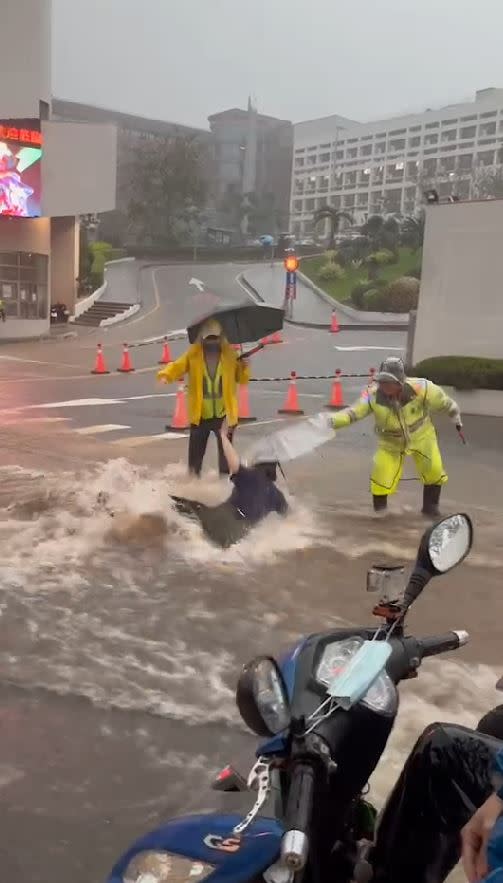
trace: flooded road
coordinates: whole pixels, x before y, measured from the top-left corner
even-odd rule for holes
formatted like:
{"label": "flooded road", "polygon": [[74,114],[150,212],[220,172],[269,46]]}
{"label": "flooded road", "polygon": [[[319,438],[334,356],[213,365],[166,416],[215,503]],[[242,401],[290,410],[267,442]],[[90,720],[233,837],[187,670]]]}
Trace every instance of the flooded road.
{"label": "flooded road", "polygon": [[[254,741],[241,724],[233,703],[236,678],[242,663],[259,652],[276,653],[303,634],[346,622],[370,623],[371,601],[364,591],[366,568],[377,561],[412,562],[424,524],[405,497],[386,521],[373,520],[366,501],[352,502],[341,490],[336,503],[313,493],[291,498],[292,512],[285,521],[272,518],[236,547],[224,552],[211,546],[197,527],[170,509],[169,492],[193,495],[213,503],[227,495],[227,485],[211,475],[197,485],[188,481],[182,466],[139,465],[120,457],[101,464],[86,463],[60,471],[7,465],[0,469],[0,640],[2,761],[0,769],[5,868],[32,883],[101,881],[126,842],[171,813],[231,804],[231,798],[212,795],[206,787],[213,770],[235,758],[244,772],[251,764]],[[373,795],[381,801],[422,726],[439,718],[472,724],[499,699],[493,687],[501,671],[500,629],[495,617],[503,560],[502,517],[480,506],[473,511],[478,539],[470,558],[460,569],[430,585],[409,620],[417,634],[467,627],[473,642],[460,653],[426,663],[417,682],[403,686],[399,720],[386,755],[375,776]],[[113,518],[96,501],[105,493]]]}

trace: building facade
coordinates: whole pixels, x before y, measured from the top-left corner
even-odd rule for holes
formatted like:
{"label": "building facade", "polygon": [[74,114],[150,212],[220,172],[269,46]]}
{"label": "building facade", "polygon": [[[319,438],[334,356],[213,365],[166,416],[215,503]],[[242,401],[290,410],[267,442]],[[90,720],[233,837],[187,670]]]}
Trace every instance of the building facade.
{"label": "building facade", "polygon": [[[0,322],[0,340],[39,337],[49,330],[50,303],[62,302],[73,312],[76,297],[79,253],[79,215],[110,210],[115,206],[116,132],[115,126],[60,122],[51,118],[51,0],[17,0],[7,4],[2,16],[2,52],[0,56],[0,292],[5,320]],[[23,52],[19,48],[19,34],[23,40]]]}
{"label": "building facade", "polygon": [[352,215],[356,224],[362,224],[370,215],[387,213],[413,215],[422,203],[424,190],[435,186],[441,199],[454,194],[461,200],[479,197],[479,181],[484,172],[503,164],[503,89],[490,88],[477,92],[473,102],[448,106],[419,114],[392,118],[364,124],[334,116],[297,124],[294,128],[294,156],[291,198],[291,228],[297,235],[313,233],[313,212],[327,204]]}
{"label": "building facade", "polygon": [[[239,207],[239,198],[253,193],[257,204],[256,208],[263,217],[265,223],[274,223],[277,228],[283,229],[288,225],[293,147],[293,127],[291,122],[258,113],[249,100],[247,111],[235,108],[211,115],[209,121],[212,135],[213,165],[212,198],[217,214],[217,223],[236,227],[237,220],[232,211],[233,203]],[[260,229],[259,233],[275,233],[274,229]]]}

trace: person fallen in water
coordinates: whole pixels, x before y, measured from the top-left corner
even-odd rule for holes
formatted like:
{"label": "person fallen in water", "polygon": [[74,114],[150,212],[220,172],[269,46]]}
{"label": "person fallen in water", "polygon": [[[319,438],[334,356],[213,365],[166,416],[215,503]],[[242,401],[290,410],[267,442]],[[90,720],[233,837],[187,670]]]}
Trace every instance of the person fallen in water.
{"label": "person fallen in water", "polygon": [[199,521],[205,534],[215,543],[225,548],[239,541],[255,526],[271,513],[285,515],[288,510],[288,504],[283,494],[276,486],[278,462],[274,461],[256,461],[249,467],[243,464],[229,437],[227,424],[225,421],[221,428],[221,436],[222,446],[229,470],[230,479],[234,486],[229,499],[216,506],[209,506],[197,501],[176,496],[172,496],[177,511]]}

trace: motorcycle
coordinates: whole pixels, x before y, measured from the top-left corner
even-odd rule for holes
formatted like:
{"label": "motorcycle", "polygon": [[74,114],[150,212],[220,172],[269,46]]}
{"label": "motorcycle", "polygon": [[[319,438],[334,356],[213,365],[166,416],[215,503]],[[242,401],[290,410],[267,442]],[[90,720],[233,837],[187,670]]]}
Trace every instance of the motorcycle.
{"label": "motorcycle", "polygon": [[[468,642],[468,632],[458,631],[419,638],[405,633],[406,614],[432,577],[448,572],[463,561],[472,546],[473,530],[469,516],[457,513],[436,523],[424,533],[410,578],[406,584],[404,567],[372,567],[367,574],[367,591],[379,593],[373,612],[382,622],[376,627],[341,627],[305,637],[278,663],[270,656],[259,656],[244,666],[237,683],[236,702],[244,723],[263,740],[256,753],[257,760],[247,780],[230,766],[221,771],[212,786],[223,792],[257,790],[256,800],[248,815],[207,813],[172,820],[137,840],[116,863],[106,883],[157,883],[206,880],[218,883],[294,883],[323,883],[327,881],[366,883],[372,879],[371,856],[377,813],[366,797],[368,782],[383,753],[397,715],[399,702],[398,683],[417,676],[422,659],[457,649]],[[259,814],[268,803],[269,815]]]}

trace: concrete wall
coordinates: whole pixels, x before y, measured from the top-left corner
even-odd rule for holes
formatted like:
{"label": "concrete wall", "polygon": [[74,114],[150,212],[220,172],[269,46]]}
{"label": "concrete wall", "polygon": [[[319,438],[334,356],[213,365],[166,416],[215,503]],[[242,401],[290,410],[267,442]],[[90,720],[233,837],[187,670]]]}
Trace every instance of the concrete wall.
{"label": "concrete wall", "polygon": [[50,102],[51,84],[51,0],[5,0],[1,4],[1,19],[0,28],[1,40],[0,63],[0,117],[5,118],[18,118],[39,117],[39,100]]}
{"label": "concrete wall", "polygon": [[75,217],[59,217],[51,219],[51,303],[62,302],[73,312],[76,299],[76,281],[79,269],[79,227]]}
{"label": "concrete wall", "polygon": [[65,216],[110,211],[116,206],[117,130],[115,126],[102,124],[59,122],[51,121],[42,123],[44,142],[44,155],[42,163],[42,212],[48,216]]}
{"label": "concrete wall", "polygon": [[413,362],[439,355],[465,355],[503,358],[503,292],[502,254],[503,250],[503,200],[486,200],[482,201],[429,206],[427,210],[422,277],[413,350]]}

